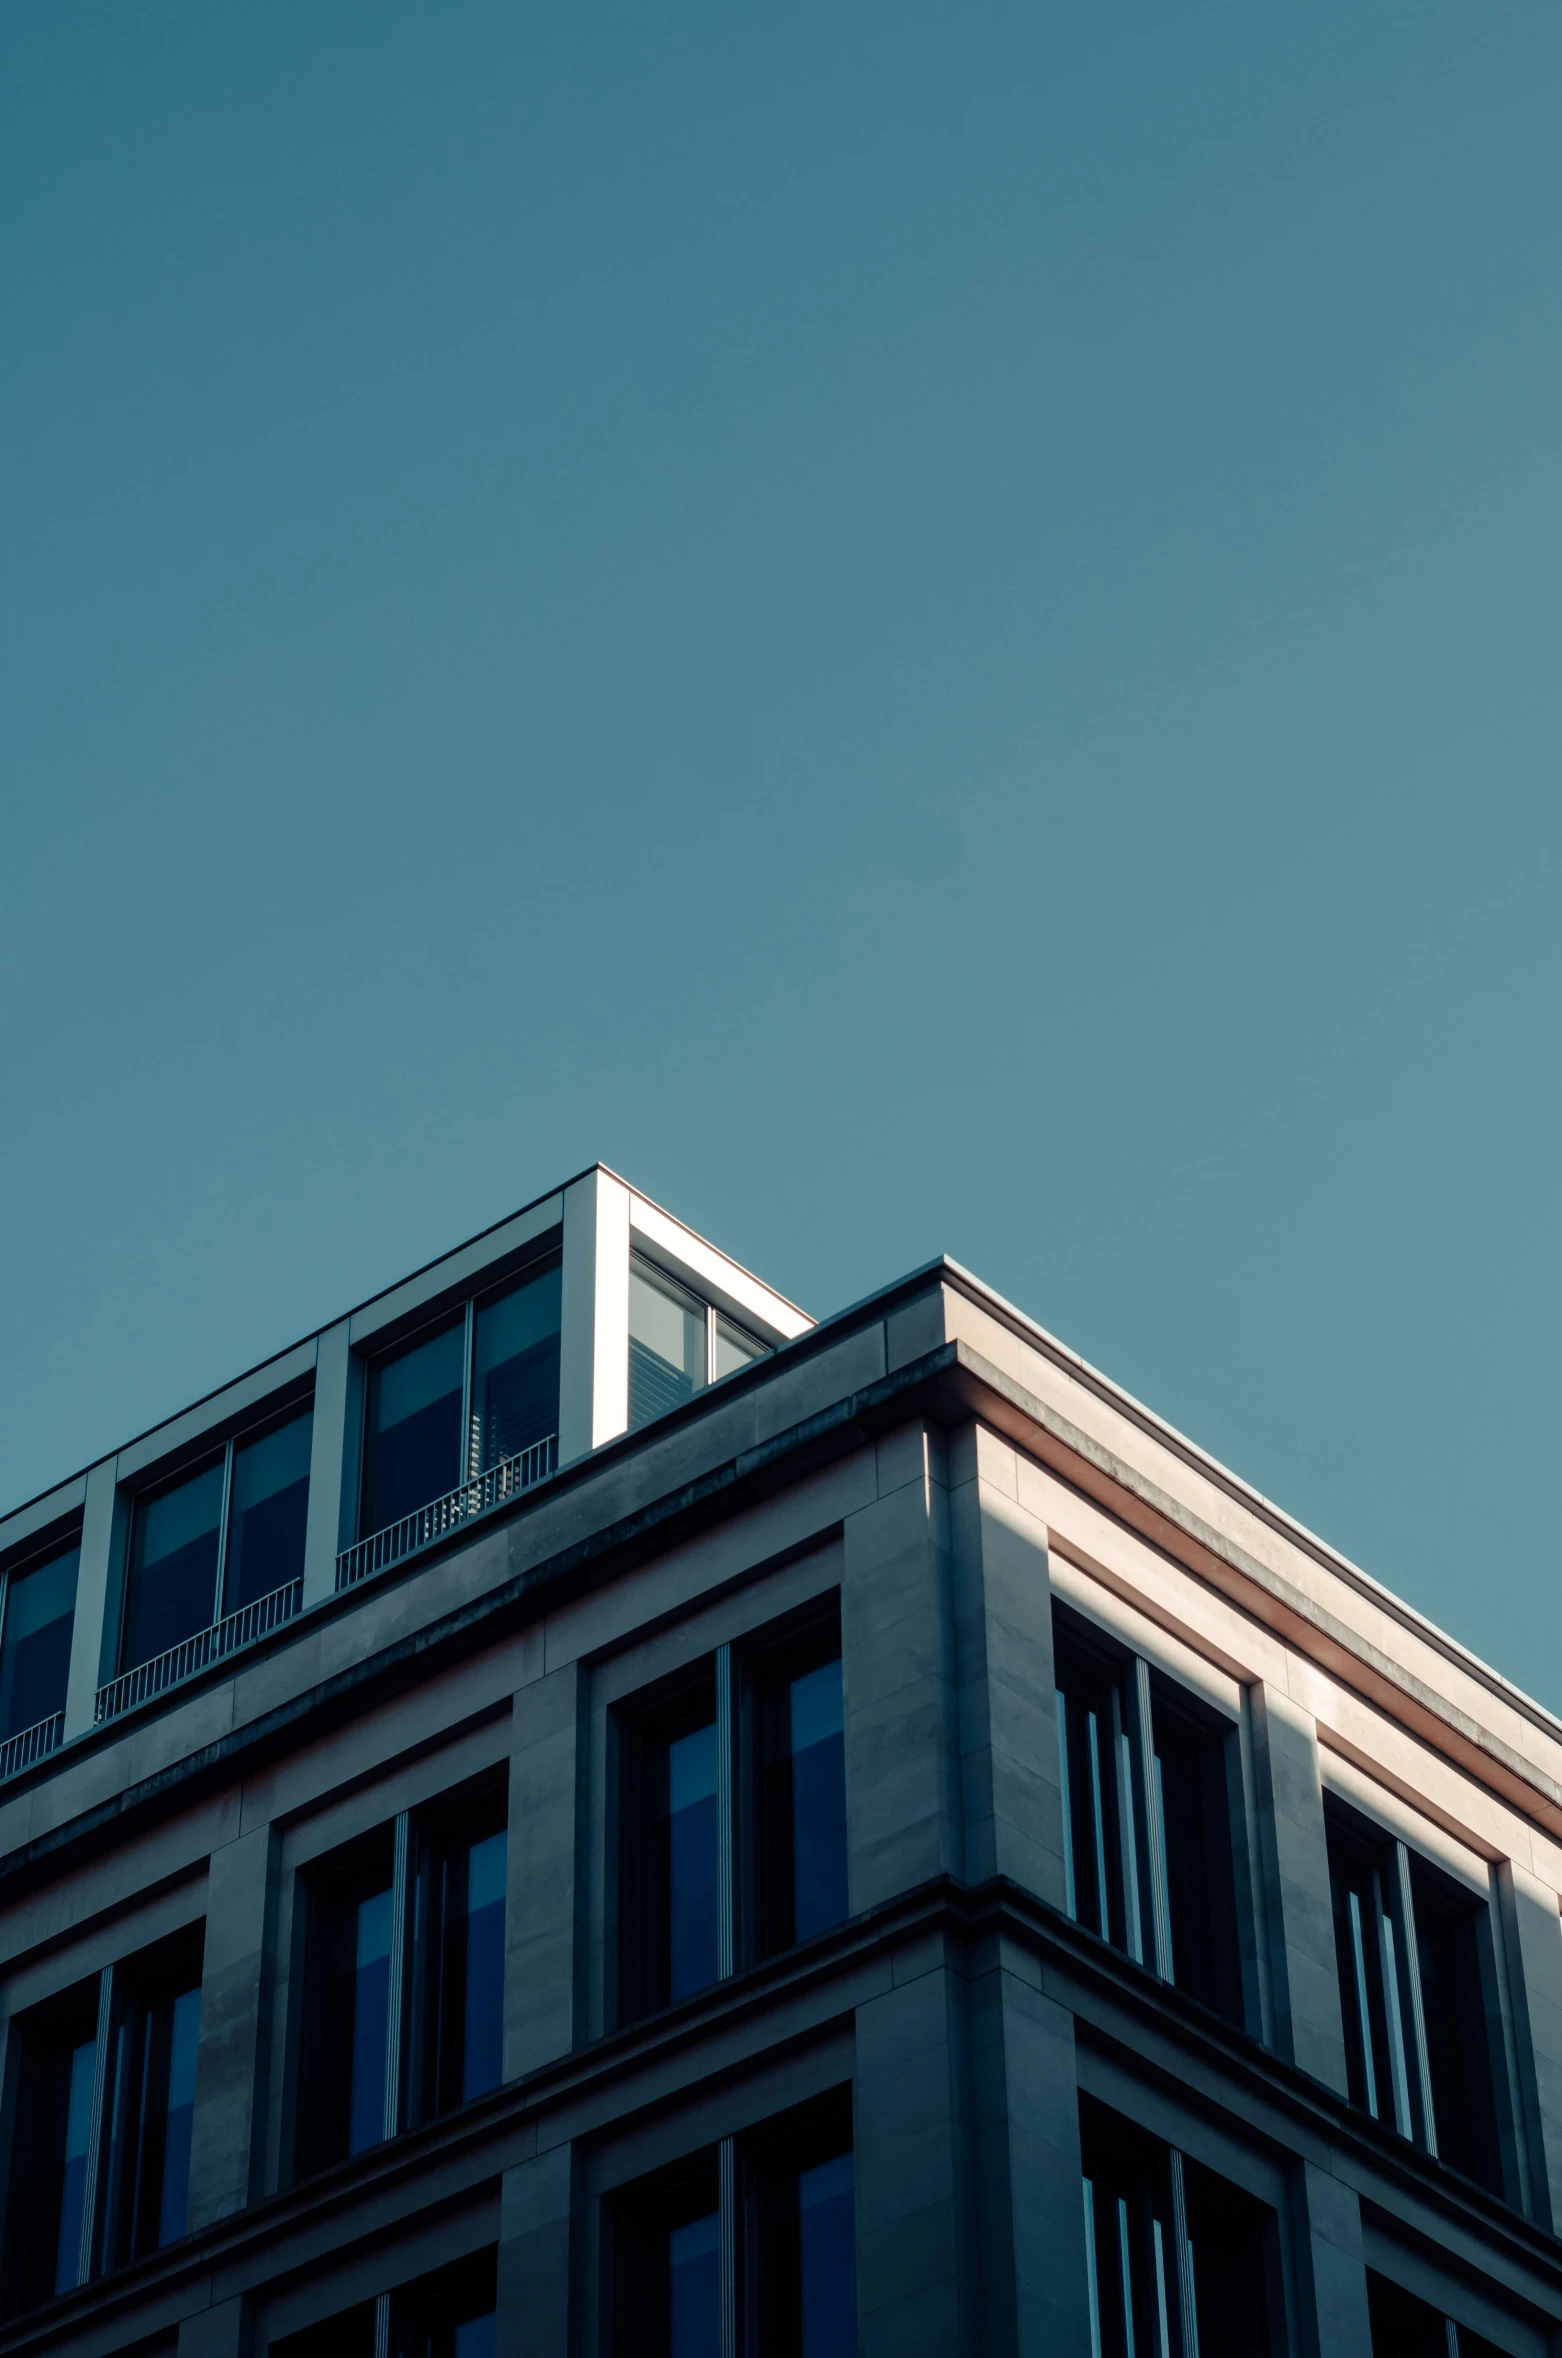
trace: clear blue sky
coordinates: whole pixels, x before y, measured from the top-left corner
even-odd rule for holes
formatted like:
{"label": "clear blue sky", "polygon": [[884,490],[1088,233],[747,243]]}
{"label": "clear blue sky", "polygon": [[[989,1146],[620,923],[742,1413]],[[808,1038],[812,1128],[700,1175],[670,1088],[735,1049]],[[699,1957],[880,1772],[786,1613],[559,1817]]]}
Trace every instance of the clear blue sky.
{"label": "clear blue sky", "polygon": [[1562,13],[1552,0],[1323,0],[1303,11],[1233,5],[728,7],[75,2],[0,13],[0,1504],[28,1495],[599,1155],[820,1313],[947,1249],[1544,1699],[1562,1707],[1558,1524],[1559,756],[1562,716]]}

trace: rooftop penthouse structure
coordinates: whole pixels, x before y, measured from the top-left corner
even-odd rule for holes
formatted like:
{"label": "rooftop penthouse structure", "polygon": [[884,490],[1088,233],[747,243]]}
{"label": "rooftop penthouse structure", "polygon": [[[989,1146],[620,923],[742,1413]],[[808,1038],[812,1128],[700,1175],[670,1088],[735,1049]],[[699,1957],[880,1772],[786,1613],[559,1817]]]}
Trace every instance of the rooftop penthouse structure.
{"label": "rooftop penthouse structure", "polygon": [[1562,2343],[1562,1725],[955,1264],[940,1260],[819,1324],[600,1165],[0,1521],[0,2350],[200,2358],[847,2358],[1285,2358],[1539,2358]]}

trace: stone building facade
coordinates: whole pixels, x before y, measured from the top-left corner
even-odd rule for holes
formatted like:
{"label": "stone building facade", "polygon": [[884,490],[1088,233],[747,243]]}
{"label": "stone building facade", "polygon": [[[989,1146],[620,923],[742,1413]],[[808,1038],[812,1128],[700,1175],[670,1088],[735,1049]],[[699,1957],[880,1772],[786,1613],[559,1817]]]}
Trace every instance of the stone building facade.
{"label": "stone building facade", "polygon": [[819,1325],[600,1166],[0,1522],[0,2351],[567,2358],[1214,2358],[1535,2355],[1562,2346],[1562,1726],[956,1265],[939,1261]]}

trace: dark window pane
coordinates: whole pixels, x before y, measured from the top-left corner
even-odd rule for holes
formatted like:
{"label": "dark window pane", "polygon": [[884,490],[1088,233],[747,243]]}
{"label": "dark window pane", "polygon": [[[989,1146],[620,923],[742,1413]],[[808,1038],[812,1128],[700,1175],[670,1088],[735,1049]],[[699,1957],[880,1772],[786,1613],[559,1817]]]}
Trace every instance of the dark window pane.
{"label": "dark window pane", "polygon": [[1491,2056],[1479,1953],[1480,1906],[1453,1893],[1438,1875],[1415,1859],[1411,1867],[1422,1999],[1438,2153],[1443,2160],[1494,2192],[1502,2191]]}
{"label": "dark window pane", "polygon": [[375,2358],[376,2305],[370,2301],[337,2315],[301,2332],[271,2343],[268,2358]]}
{"label": "dark window pane", "polygon": [[713,2156],[619,2197],[612,2214],[613,2262],[612,2346],[616,2358],[719,2358],[721,2343],[720,2227]]}
{"label": "dark window pane", "polygon": [[1408,2014],[1408,1989],[1403,1972],[1404,1928],[1399,1922],[1394,1847],[1386,1838],[1371,1838],[1331,1806],[1326,1815],[1337,1968],[1346,2039],[1349,2093],[1353,2102],[1408,2138],[1416,2127],[1415,2065]]}
{"label": "dark window pane", "polygon": [[844,2091],[756,2134],[745,2153],[744,2345],[756,2358],[851,2358],[857,2347],[854,2185],[849,2092]]}
{"label": "dark window pane", "polygon": [[632,1430],[689,1400],[706,1382],[705,1306],[672,1281],[637,1260],[631,1263],[629,1298],[629,1422]]}
{"label": "dark window pane", "polygon": [[304,2019],[300,2044],[298,2157],[300,2175],[366,2149],[384,2138],[392,1921],[392,1897],[389,1855],[384,1851],[335,1878],[321,1880],[310,1892]]}
{"label": "dark window pane", "polygon": [[1131,2358],[1166,2347],[1170,2336],[1162,2321],[1177,2317],[1179,2299],[1169,2153],[1157,2141],[1092,2101],[1081,2098],[1080,2111],[1087,2261],[1095,2328],[1093,2339],[1103,2358]]}
{"label": "dark window pane", "polygon": [[83,2210],[96,2052],[97,1985],[79,1987],[66,2002],[17,2025],[18,2057],[17,2094],[4,2242],[3,2307],[9,2317],[32,2308],[80,2282]]}
{"label": "dark window pane", "polygon": [[1153,1707],[1154,1742],[1164,1844],[1172,1972],[1174,1983],[1236,2024],[1244,2018],[1231,1843],[1226,1730],[1208,1725],[1164,1682],[1156,1680]]}
{"label": "dark window pane", "polygon": [[[1449,2347],[1443,2314],[1373,2271],[1368,2271],[1367,2283],[1373,2358],[1449,2358]],[[1460,2358],[1464,2358],[1465,2335],[1459,2334]]]}
{"label": "dark window pane", "polygon": [[495,2343],[496,2254],[490,2247],[401,2289],[393,2295],[391,2348],[396,2358],[493,2358]]}
{"label": "dark window pane", "polygon": [[501,1802],[431,1830],[422,1842],[416,1899],[416,1951],[418,2043],[416,2116],[426,2119],[497,2087],[501,2070],[507,1836]]}
{"label": "dark window pane", "polygon": [[310,1409],[281,1426],[235,1448],[226,1546],[225,1611],[231,1613],[303,1576],[313,1418]]}
{"label": "dark window pane", "polygon": [[462,1476],[461,1423],[464,1374],[464,1318],[375,1364],[370,1371],[360,1531],[365,1535],[384,1529],[456,1487]]}
{"label": "dark window pane", "polygon": [[218,1556],[224,1474],[222,1459],[176,1486],[136,1501],[124,1631],[122,1668],[127,1670],[153,1658],[210,1625],[215,1617]]}
{"label": "dark window pane", "polygon": [[156,1970],[126,1972],[111,2037],[106,2100],[101,2248],[101,2265],[114,2268],[182,2237],[186,2225],[196,2054],[200,2014],[199,1957],[188,1953]]}
{"label": "dark window pane", "polygon": [[80,1548],[74,1546],[11,1577],[6,1586],[3,1635],[0,1639],[0,1742],[64,1710],[66,1696]]}
{"label": "dark window pane", "polygon": [[626,1728],[621,1826],[621,2016],[625,2019],[680,1999],[714,1981],[717,1969],[717,1750],[714,1702],[708,1686]]}
{"label": "dark window pane", "polygon": [[838,1643],[833,1634],[760,1667],[761,1791],[761,1951],[769,1955],[844,1920],[848,1912],[842,1685]]}
{"label": "dark window pane", "polygon": [[468,1472],[477,1473],[554,1435],[558,1428],[560,1269],[555,1265],[479,1306],[475,1318],[473,1397]]}
{"label": "dark window pane", "polygon": [[1271,2349],[1284,2347],[1283,2302],[1279,2295],[1274,2215],[1243,2189],[1190,2161],[1184,2161],[1187,2257],[1193,2288],[1198,2337],[1198,2358],[1267,2358]]}
{"label": "dark window pane", "polygon": [[1144,1963],[1147,1946],[1135,1855],[1134,1788],[1124,1674],[1119,1664],[1076,1640],[1059,1619],[1055,1621],[1055,1695],[1065,1831],[1065,1897],[1069,1914],[1082,1925]]}

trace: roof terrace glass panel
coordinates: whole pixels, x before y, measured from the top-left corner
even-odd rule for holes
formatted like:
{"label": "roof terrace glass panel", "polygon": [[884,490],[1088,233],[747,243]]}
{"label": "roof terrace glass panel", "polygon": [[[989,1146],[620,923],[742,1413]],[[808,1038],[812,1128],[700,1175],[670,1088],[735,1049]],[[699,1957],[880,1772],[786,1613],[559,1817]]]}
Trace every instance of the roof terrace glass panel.
{"label": "roof terrace glass panel", "polygon": [[5,1590],[3,1633],[0,1637],[0,1742],[64,1710],[68,1677],[80,1547],[74,1545],[11,1576]]}
{"label": "roof terrace glass panel", "polygon": [[382,1530],[456,1487],[462,1476],[461,1452],[465,1327],[463,1315],[377,1362],[370,1370],[360,1529],[365,1534]]}
{"label": "roof terrace glass panel", "polygon": [[235,1445],[225,1570],[225,1611],[230,1614],[303,1576],[313,1418],[312,1409],[307,1410],[254,1440]]}
{"label": "roof terrace glass panel", "polygon": [[722,1315],[716,1315],[713,1380],[719,1380],[769,1355],[769,1347]]}
{"label": "roof terrace glass panel", "polygon": [[476,1313],[468,1473],[476,1474],[553,1436],[558,1430],[561,1272],[558,1262],[479,1304]]}
{"label": "roof terrace glass panel", "polygon": [[125,1619],[122,1668],[128,1670],[150,1660],[209,1625],[214,1618],[224,1483],[224,1461],[219,1458],[196,1474],[135,1502]]}
{"label": "roof terrace glass panel", "polygon": [[668,1277],[637,1258],[631,1261],[629,1299],[629,1424],[634,1429],[680,1405],[706,1384],[706,1307]]}

